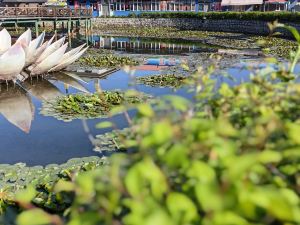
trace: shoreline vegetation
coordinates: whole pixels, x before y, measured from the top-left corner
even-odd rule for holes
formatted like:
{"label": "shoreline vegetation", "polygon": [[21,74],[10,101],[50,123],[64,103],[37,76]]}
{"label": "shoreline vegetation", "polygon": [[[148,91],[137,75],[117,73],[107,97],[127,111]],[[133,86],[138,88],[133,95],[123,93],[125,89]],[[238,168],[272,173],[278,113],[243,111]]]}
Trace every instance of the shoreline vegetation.
{"label": "shoreline vegetation", "polygon": [[[57,100],[54,109],[65,115],[77,113],[95,116],[95,106],[106,112],[114,105],[120,108],[110,111],[110,117],[119,114],[120,110],[127,113],[128,128],[124,129],[109,121],[103,121],[97,125],[97,129],[112,129],[112,131],[96,137],[108,151],[116,149],[123,150],[106,158],[91,157],[71,160],[61,166],[49,164],[46,168],[38,167],[27,168],[24,164],[8,165],[0,165],[0,175],[2,179],[0,186],[0,223],[16,225],[56,225],[103,224],[146,225],[150,224],[165,225],[185,225],[200,224],[207,225],[300,224],[300,143],[299,139],[300,125],[300,85],[296,81],[299,75],[295,74],[295,67],[300,58],[300,35],[295,29],[275,23],[270,28],[284,27],[293,33],[297,42],[292,51],[288,65],[279,60],[279,53],[270,51],[274,58],[268,60],[277,66],[270,66],[254,71],[249,81],[231,87],[225,83],[219,84],[212,78],[217,68],[214,64],[192,70],[188,79],[181,75],[151,76],[140,78],[140,82],[156,85],[179,86],[178,79],[187,84],[193,95],[193,101],[177,95],[162,96],[157,101],[147,102],[143,95],[137,98],[137,92],[102,92],[91,95],[69,95]],[[137,113],[132,119],[128,114],[126,105],[133,103]],[[274,44],[261,42],[257,45],[267,45],[271,48]]]}
{"label": "shoreline vegetation", "polygon": [[129,14],[129,16],[105,16],[105,18],[127,18],[125,17],[134,18],[154,18],[152,19],[159,18],[191,18],[204,19],[202,20],[208,19],[212,19],[216,20],[221,19],[227,19],[250,20],[256,20],[270,22],[277,20],[280,22],[298,22],[300,18],[300,12],[161,12],[163,13],[156,12],[152,12],[154,13],[148,12],[150,13],[133,14]]}

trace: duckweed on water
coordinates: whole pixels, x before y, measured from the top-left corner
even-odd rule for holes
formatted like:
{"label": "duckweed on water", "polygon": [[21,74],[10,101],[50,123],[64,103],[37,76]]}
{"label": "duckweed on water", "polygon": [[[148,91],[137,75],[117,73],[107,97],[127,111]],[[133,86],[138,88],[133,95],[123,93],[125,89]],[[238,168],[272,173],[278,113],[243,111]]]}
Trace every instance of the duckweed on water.
{"label": "duckweed on water", "polygon": [[184,85],[187,78],[186,76],[171,74],[163,74],[161,75],[154,75],[139,77],[137,77],[137,83],[146,85],[154,87],[165,87],[178,88]]}
{"label": "duckweed on water", "polygon": [[150,98],[150,96],[143,93],[135,92],[133,94],[129,93],[130,94],[119,91],[104,91],[104,92],[87,95],[85,94],[81,94],[71,95],[60,97],[52,101],[47,102],[43,102],[43,106],[40,114],[47,116],[52,116],[60,120],[63,120],[67,122],[74,119],[91,118],[95,118],[106,117],[110,110],[116,106],[123,105],[131,106],[137,103],[143,102]]}
{"label": "duckweed on water", "polygon": [[97,55],[99,56],[92,55],[94,56],[90,55],[85,57],[82,57],[79,61],[80,64],[84,66],[92,66],[106,68],[119,67],[127,65],[130,66],[137,65],[140,63],[139,62],[129,57],[123,57],[115,56],[111,54],[107,55]]}
{"label": "duckweed on water", "polygon": [[280,38],[276,37],[268,37],[254,36],[250,39],[256,42],[263,47],[266,53],[275,56],[285,58],[289,58],[290,54],[291,51],[295,51],[297,48],[297,43],[294,41]]}
{"label": "duckweed on water", "polygon": [[106,159],[93,156],[94,157],[76,158],[70,159],[65,163],[60,165],[54,164],[50,164],[45,167],[39,166],[28,167],[23,163],[19,163],[14,165],[0,164],[0,193],[1,197],[0,202],[0,215],[5,208],[7,203],[15,204],[13,202],[16,192],[32,184],[37,189],[37,194],[33,202],[36,205],[53,212],[58,212],[67,207],[69,201],[61,202],[59,201],[59,197],[54,194],[51,186],[60,179],[67,180],[71,180],[79,172],[99,168],[106,164]]}
{"label": "duckweed on water", "polygon": [[217,32],[206,31],[184,30],[180,30],[175,28],[169,27],[142,27],[144,28],[138,27],[139,28],[133,27],[128,27],[124,28],[123,26],[120,27],[116,26],[112,27],[102,26],[98,26],[98,30],[100,30],[100,32],[105,31],[105,34],[114,35],[112,34],[134,37],[141,37],[164,38],[177,38],[200,39],[207,38],[210,36],[220,35],[231,36],[235,36],[238,35],[233,33]]}

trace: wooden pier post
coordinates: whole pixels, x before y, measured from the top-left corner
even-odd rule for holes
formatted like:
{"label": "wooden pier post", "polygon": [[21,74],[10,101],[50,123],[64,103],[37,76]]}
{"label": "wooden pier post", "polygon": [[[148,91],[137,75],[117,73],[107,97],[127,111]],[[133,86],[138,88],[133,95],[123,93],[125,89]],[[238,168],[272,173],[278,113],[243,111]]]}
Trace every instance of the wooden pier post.
{"label": "wooden pier post", "polygon": [[36,37],[40,36],[39,35],[39,29],[38,22],[36,19],[35,24]]}
{"label": "wooden pier post", "polygon": [[69,47],[71,47],[71,41],[72,37],[71,32],[71,19],[69,19],[67,23],[68,35],[68,39]]}
{"label": "wooden pier post", "polygon": [[54,20],[53,23],[53,29],[55,33],[57,29],[56,28],[56,20]]}
{"label": "wooden pier post", "polygon": [[16,21],[15,24],[15,31],[18,32],[18,25]]}

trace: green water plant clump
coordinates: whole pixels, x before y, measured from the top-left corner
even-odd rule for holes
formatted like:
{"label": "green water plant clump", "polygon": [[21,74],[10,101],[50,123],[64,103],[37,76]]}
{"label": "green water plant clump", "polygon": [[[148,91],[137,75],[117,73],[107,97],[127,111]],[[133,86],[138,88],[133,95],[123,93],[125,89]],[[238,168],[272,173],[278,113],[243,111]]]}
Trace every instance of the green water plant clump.
{"label": "green water plant clump", "polygon": [[113,130],[109,132],[102,134],[96,135],[95,141],[94,142],[96,146],[94,150],[97,151],[102,152],[109,151],[126,150],[126,145],[124,145],[125,140],[129,140],[133,138],[134,138],[134,133],[132,129],[130,128],[123,128],[125,129],[117,130]]}
{"label": "green water plant clump", "polygon": [[174,74],[163,74],[159,75],[153,75],[137,77],[136,79],[138,84],[142,84],[154,87],[164,87],[179,88],[185,84],[188,78],[187,76],[178,75]]}
{"label": "green water plant clump", "polygon": [[293,41],[294,40],[289,40],[276,37],[268,36],[270,37],[252,36],[249,38],[254,41],[260,46],[263,48],[264,52],[268,54],[276,57],[289,58],[291,52],[296,50],[297,48],[297,42]]}
{"label": "green water plant clump", "polygon": [[112,91],[104,91],[100,93],[90,94],[79,94],[71,95],[60,97],[51,101],[43,102],[43,106],[41,112],[41,114],[48,116],[53,116],[58,119],[66,121],[70,121],[74,119],[90,118],[94,118],[107,117],[108,114],[114,107],[124,105],[129,107],[135,104],[148,100],[150,96],[143,93],[134,91],[130,92]]}
{"label": "green water plant clump", "polygon": [[137,65],[140,63],[138,61],[129,57],[125,57],[117,56],[110,54],[106,55],[92,55],[83,57],[79,59],[79,64],[83,66],[91,66],[105,68],[119,67],[126,66],[132,66]]}
{"label": "green water plant clump", "polygon": [[38,191],[34,200],[34,203],[38,206],[57,212],[64,207],[66,207],[65,203],[60,205],[59,199],[53,198],[52,185],[61,179],[65,180],[69,180],[80,171],[87,171],[107,164],[106,159],[94,156],[93,157],[75,158],[69,160],[65,163],[59,165],[57,164],[50,164],[44,167],[42,166],[28,166],[23,163],[18,163],[14,165],[4,164],[0,164],[0,215],[5,209],[7,205],[15,205],[15,194],[20,191],[29,186],[34,186]]}

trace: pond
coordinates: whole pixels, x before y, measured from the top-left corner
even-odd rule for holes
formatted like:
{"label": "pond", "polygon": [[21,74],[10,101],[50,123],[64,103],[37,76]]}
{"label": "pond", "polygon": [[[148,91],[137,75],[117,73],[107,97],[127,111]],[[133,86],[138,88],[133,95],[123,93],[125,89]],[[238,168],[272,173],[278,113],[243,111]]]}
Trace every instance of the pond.
{"label": "pond", "polygon": [[[45,165],[53,163],[62,163],[71,158],[98,155],[100,154],[94,150],[93,137],[109,130],[99,130],[95,128],[96,124],[104,119],[75,120],[67,122],[39,114],[42,106],[42,100],[47,100],[57,96],[75,93],[84,90],[93,93],[100,84],[101,90],[111,90],[118,89],[122,90],[133,89],[156,96],[174,93],[175,90],[179,95],[189,97],[191,96],[184,87],[177,90],[169,88],[152,87],[140,84],[133,84],[133,77],[155,74],[163,74],[173,66],[188,58],[186,58],[190,53],[201,52],[214,52],[218,50],[217,46],[210,45],[206,45],[198,41],[194,41],[172,40],[172,41],[153,39],[134,39],[123,37],[108,37],[92,36],[88,41],[96,48],[108,49],[119,54],[134,54],[138,57],[148,56],[143,65],[125,70],[121,69],[101,79],[96,78],[87,74],[77,74],[82,80],[70,79],[66,79],[62,76],[55,76],[44,78],[40,77],[28,80],[24,83],[14,86],[10,86],[2,85],[0,95],[0,133],[1,153],[0,164],[6,163],[11,164],[22,162],[30,166],[37,165]],[[231,74],[235,74],[238,79],[236,82],[242,82],[244,78],[247,79],[248,71],[237,68],[230,68]],[[113,117],[113,120],[121,127],[126,127],[127,123],[123,115]],[[226,78],[221,76],[217,76],[219,82],[234,82]],[[78,39],[73,43],[85,41],[82,39]],[[162,62],[163,66],[159,66]]]}

